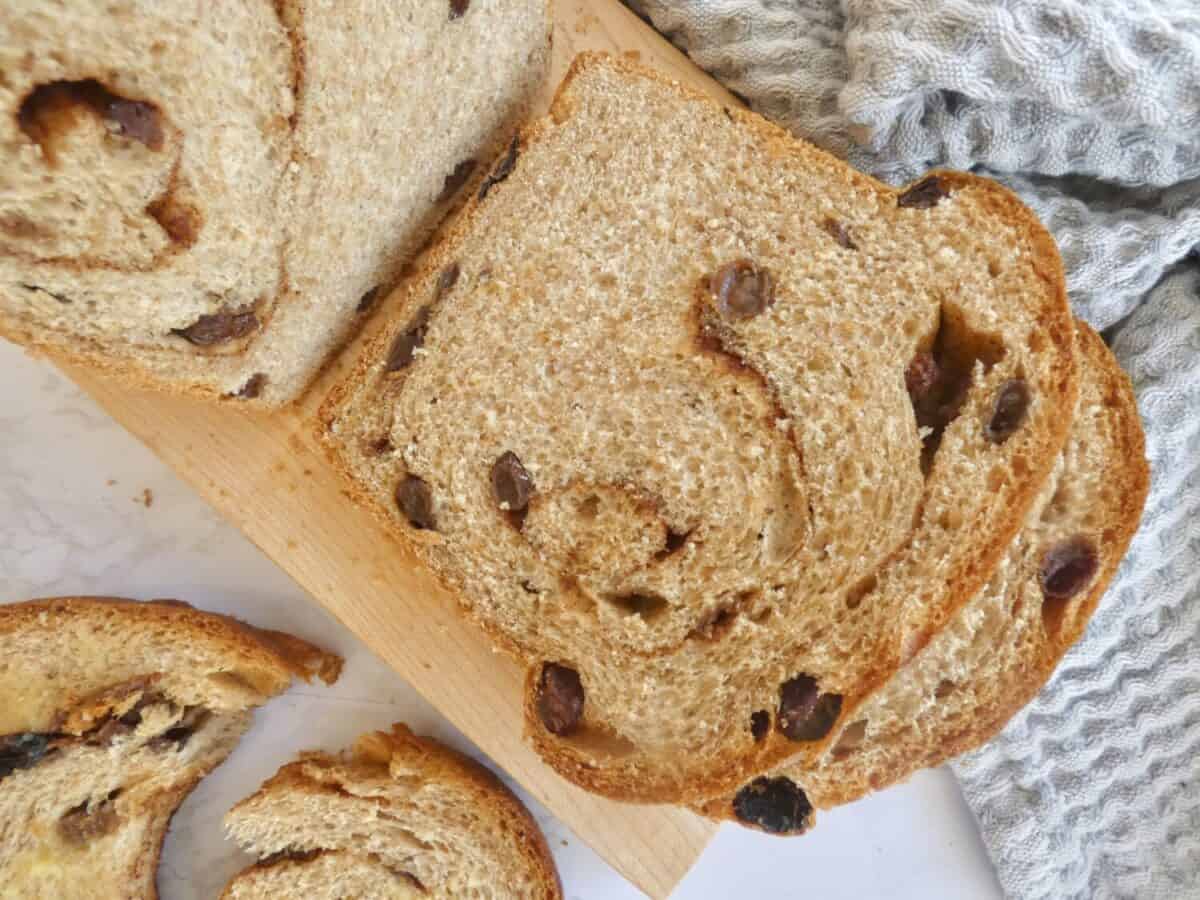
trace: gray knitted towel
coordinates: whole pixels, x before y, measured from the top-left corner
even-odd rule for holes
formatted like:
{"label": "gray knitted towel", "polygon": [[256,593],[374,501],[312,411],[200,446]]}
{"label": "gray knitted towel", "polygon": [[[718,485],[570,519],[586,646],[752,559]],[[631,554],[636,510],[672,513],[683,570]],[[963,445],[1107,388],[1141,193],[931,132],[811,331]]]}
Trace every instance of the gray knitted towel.
{"label": "gray knitted towel", "polygon": [[1123,898],[1184,900],[1200,897],[1200,264],[1188,252],[1200,250],[1200,0],[627,0],[698,63],[770,118],[888,181],[907,182],[932,165],[979,169],[1013,187],[1053,231],[1062,251],[1074,310],[1106,334],[1134,383],[1147,432],[1152,484],[1144,522],[1115,581],[1084,637],[1040,696],[990,744],[953,764],[1008,895],[1015,898]]}

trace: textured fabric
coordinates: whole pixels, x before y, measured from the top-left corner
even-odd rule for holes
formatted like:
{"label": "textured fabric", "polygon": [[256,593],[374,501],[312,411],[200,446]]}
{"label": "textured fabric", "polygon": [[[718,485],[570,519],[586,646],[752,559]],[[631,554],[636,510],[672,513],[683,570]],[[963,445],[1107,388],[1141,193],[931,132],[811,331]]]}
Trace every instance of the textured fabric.
{"label": "textured fabric", "polygon": [[988,745],[956,761],[954,767],[986,839],[1003,885],[1012,896],[1026,898],[1194,898],[1200,894],[1200,517],[1200,267],[1189,265],[1166,279],[1118,330],[1111,347],[1133,381],[1146,430],[1152,482],[1142,526],[1083,640],[1068,653],[1050,685]]}
{"label": "textured fabric", "polygon": [[954,763],[1008,896],[1016,898],[1135,898],[1145,900],[1200,898],[1200,261],[1200,0],[628,0],[630,5],[762,114],[886,181],[906,183],[934,165],[979,170],[1014,188],[1053,232],[1061,248],[1075,312],[1103,330],[1134,383],[1147,434],[1152,480],[1145,519],[1120,572],[1079,646],[1074,647],[1047,688],[993,742]]}

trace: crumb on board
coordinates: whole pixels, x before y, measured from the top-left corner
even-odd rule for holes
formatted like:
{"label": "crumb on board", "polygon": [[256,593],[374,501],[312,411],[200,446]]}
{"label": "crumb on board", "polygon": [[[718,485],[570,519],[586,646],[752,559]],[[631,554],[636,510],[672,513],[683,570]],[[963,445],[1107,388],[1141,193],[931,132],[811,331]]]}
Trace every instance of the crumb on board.
{"label": "crumb on board", "polygon": [[106,486],[110,487],[114,486],[119,482],[115,479],[110,478],[106,480]]}
{"label": "crumb on board", "polygon": [[133,498],[134,502],[139,503],[148,509],[153,505],[154,499],[153,492],[148,488],[143,488],[143,489],[140,495]]}

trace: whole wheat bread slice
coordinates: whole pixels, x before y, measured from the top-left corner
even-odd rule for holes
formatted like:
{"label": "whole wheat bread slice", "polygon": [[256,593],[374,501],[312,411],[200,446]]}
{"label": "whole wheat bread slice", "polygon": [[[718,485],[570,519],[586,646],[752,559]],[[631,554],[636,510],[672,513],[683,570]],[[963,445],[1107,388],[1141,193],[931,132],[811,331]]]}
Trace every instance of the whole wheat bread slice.
{"label": "whole wheat bread slice", "polygon": [[113,6],[82,0],[14,0],[0,15],[0,336],[143,383],[276,405],[294,397],[394,280],[479,166],[507,141],[542,85],[549,54],[547,0],[205,0],[145,0]]}
{"label": "whole wheat bread slice", "polygon": [[891,681],[863,703],[822,760],[812,768],[786,766],[750,783],[735,795],[706,803],[701,810],[712,817],[737,819],[775,833],[799,833],[811,824],[811,816],[791,813],[846,803],[907,778],[920,768],[936,766],[991,739],[1043,687],[1068,649],[1079,639],[1118,566],[1138,525],[1149,481],[1142,429],[1130,383],[1103,342],[1085,323],[1077,323],[1082,375],[1081,393],[1072,429],[1054,472],[1044,486],[1026,524],[987,585]]}
{"label": "whole wheat bread slice", "polygon": [[942,172],[900,191],[872,180],[751,114],[729,110],[624,60],[588,54],[576,60],[547,117],[529,128],[495,166],[486,186],[399,292],[390,324],[323,405],[320,434],[356,491],[459,595],[468,613],[528,667],[527,729],[540,754],[557,770],[586,788],[644,802],[705,799],[791,757],[815,760],[860,701],[916,653],[985,582],[1018,529],[1061,449],[1078,393],[1074,336],[1056,246],[1032,214],[1001,186],[971,175]]}
{"label": "whole wheat bread slice", "polygon": [[199,780],[226,758],[250,723],[251,710],[287,688],[293,677],[336,679],[341,660],[289,635],[255,629],[233,620],[169,602],[140,603],[106,598],[61,598],[0,606],[0,896],[17,900],[127,900],[156,898],[155,877],[161,847],[171,815]]}
{"label": "whole wheat bread slice", "polygon": [[264,859],[235,876],[221,896],[226,900],[258,900],[285,896],[324,900],[359,898],[472,898],[476,900],[560,900],[563,891],[544,837],[526,809],[492,773],[474,761],[429,738],[418,737],[400,723],[390,733],[378,732],[362,736],[350,752],[337,756],[313,752],[285,766],[255,794],[236,805],[226,818],[227,831],[244,847]]}

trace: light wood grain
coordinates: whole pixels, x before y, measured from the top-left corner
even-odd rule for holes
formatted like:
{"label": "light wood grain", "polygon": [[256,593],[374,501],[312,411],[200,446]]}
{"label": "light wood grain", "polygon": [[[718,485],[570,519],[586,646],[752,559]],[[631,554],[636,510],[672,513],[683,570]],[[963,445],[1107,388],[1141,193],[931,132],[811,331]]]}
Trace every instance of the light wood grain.
{"label": "light wood grain", "polygon": [[[584,793],[553,774],[522,741],[520,671],[506,658],[492,652],[483,638],[457,614],[454,602],[370,516],[346,501],[341,483],[314,444],[312,414],[322,395],[353,358],[361,338],[342,354],[295,409],[275,415],[254,414],[234,403],[206,404],[187,399],[130,390],[74,368],[67,373],[114,417],[187,480],[199,493],[417,689],[470,738],[628,879],[653,897],[665,897],[688,870],[711,836],[714,827],[682,809],[622,805]],[[546,91],[547,100],[575,54],[584,49],[625,52],[729,103],[736,102],[616,0],[558,0],[554,36],[555,67]]]}

